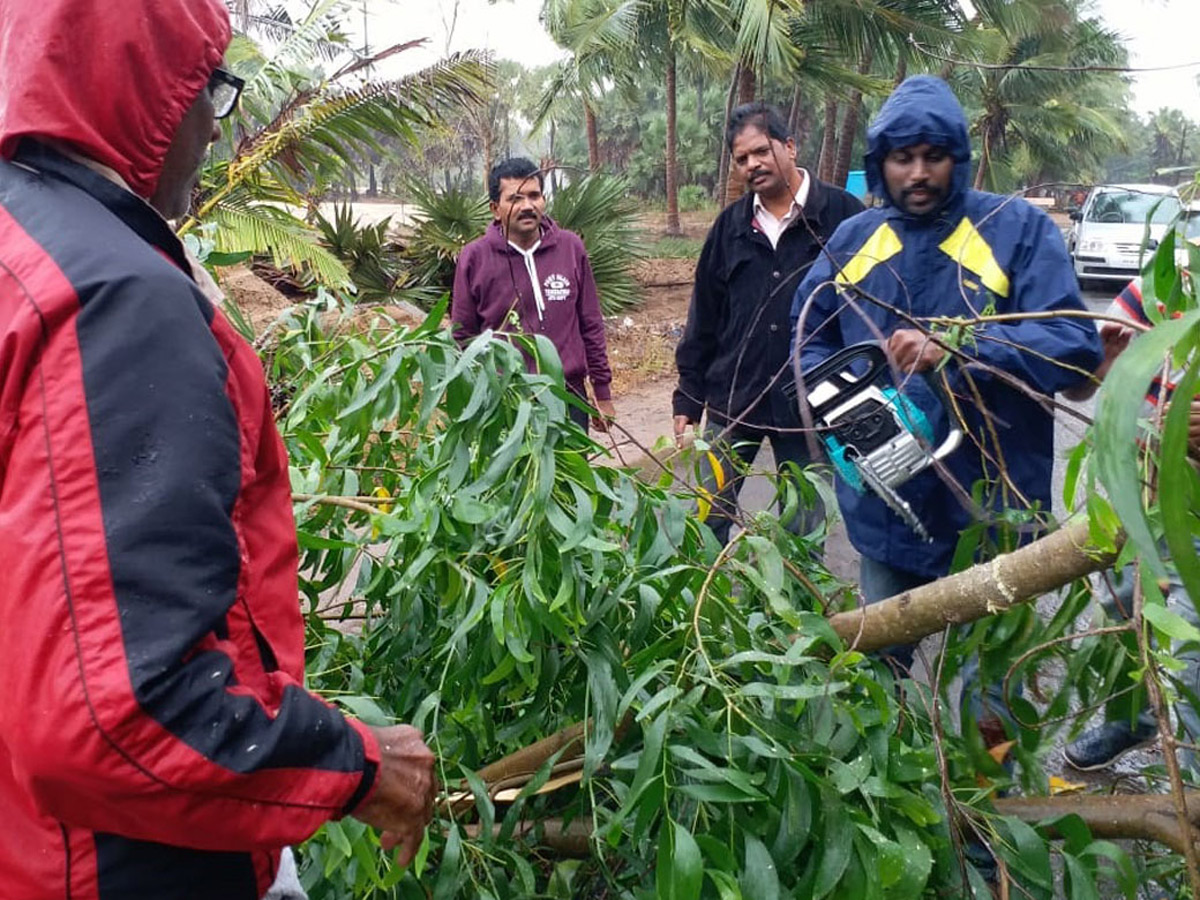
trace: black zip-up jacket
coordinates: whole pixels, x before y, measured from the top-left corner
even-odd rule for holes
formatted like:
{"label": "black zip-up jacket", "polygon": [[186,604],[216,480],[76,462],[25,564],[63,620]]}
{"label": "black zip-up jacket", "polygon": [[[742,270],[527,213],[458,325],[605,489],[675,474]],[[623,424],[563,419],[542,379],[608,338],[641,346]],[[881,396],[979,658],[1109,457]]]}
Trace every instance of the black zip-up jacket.
{"label": "black zip-up jacket", "polygon": [[862,202],[847,192],[807,175],[812,181],[803,214],[791,222],[774,248],[754,224],[754,195],[750,192],[721,212],[708,233],[696,270],[695,285],[685,331],[675,353],[679,378],[673,399],[673,412],[697,423],[706,407],[711,421],[724,422],[732,419],[765,429],[799,427],[799,417],[782,388],[792,378],[789,361],[791,303],[795,290],[824,245],[842,221],[864,210]]}

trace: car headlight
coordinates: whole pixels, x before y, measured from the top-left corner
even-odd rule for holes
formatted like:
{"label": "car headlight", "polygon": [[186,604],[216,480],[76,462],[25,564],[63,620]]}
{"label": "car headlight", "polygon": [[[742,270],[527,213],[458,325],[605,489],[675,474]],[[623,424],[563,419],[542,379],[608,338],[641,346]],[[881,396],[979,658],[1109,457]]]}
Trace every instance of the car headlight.
{"label": "car headlight", "polygon": [[1104,242],[1098,239],[1092,239],[1090,240],[1084,240],[1079,243],[1078,252],[1085,254],[1103,254],[1106,249]]}

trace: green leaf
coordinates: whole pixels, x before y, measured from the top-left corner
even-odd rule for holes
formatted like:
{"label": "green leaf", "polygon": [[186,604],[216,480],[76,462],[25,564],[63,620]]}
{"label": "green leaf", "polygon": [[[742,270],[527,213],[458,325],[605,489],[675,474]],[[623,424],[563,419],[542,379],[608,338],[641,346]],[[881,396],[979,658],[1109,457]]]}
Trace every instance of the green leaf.
{"label": "green leaf", "polygon": [[774,860],[765,846],[754,836],[746,834],[744,838],[745,846],[745,865],[740,876],[740,884],[743,896],[748,900],[779,900],[781,893],[779,878]]}
{"label": "green leaf", "polygon": [[821,855],[815,880],[813,897],[818,900],[832,892],[847,869],[853,850],[853,827],[850,823],[845,806],[840,798],[823,791],[822,814],[825,821],[820,847]]}
{"label": "green leaf", "polygon": [[831,696],[844,690],[848,687],[848,683],[844,682],[815,683],[811,684],[791,685],[772,684],[761,682],[753,682],[744,686],[740,690],[741,694],[748,697],[763,697],[781,700],[804,700],[819,697]]}
{"label": "green leaf", "polygon": [[896,824],[893,828],[898,842],[903,851],[904,865],[900,879],[892,886],[894,895],[898,897],[919,897],[924,890],[932,870],[933,858],[930,849],[912,830]]}
{"label": "green leaf", "polygon": [[325,827],[325,833],[335,848],[340,852],[343,857],[349,858],[352,854],[352,849],[351,844],[340,822],[334,821],[329,821]]}
{"label": "green leaf", "polygon": [[697,900],[700,894],[703,876],[702,858],[699,848],[690,832],[681,823],[669,821],[670,828],[666,840],[660,838],[656,876],[657,897],[661,900]]}
{"label": "green leaf", "polygon": [[1100,900],[1100,896],[1096,888],[1093,875],[1082,861],[1074,855],[1063,853],[1062,857],[1065,864],[1065,880],[1068,891],[1069,900]]}
{"label": "green leaf", "polygon": [[1181,641],[1200,641],[1200,630],[1179,615],[1162,606],[1146,603],[1143,608],[1143,616],[1157,630],[1170,638]]}
{"label": "green leaf", "polygon": [[842,794],[846,794],[859,787],[870,773],[872,765],[872,760],[868,754],[863,754],[848,764],[836,759],[830,759],[830,773],[832,785]]}
{"label": "green leaf", "polygon": [[730,873],[712,869],[706,869],[705,873],[713,883],[716,888],[719,900],[743,900],[743,895],[737,881]]}
{"label": "green leaf", "polygon": [[755,790],[746,790],[731,784],[684,784],[677,786],[676,790],[700,802],[707,803],[740,803],[753,802],[764,799],[765,795]]}
{"label": "green leaf", "polygon": [[384,712],[373,698],[359,695],[343,695],[335,698],[338,704],[346,708],[356,717],[369,725],[378,726],[387,726],[395,724],[395,719]]}
{"label": "green leaf", "polygon": [[495,807],[489,794],[488,787],[477,773],[463,766],[462,772],[474,797],[476,809],[479,815],[480,829],[479,841],[484,847],[493,844],[493,826],[495,822]]}
{"label": "green leaf", "polygon": [[1011,862],[1023,875],[1033,880],[1035,884],[1048,890],[1053,888],[1053,878],[1049,851],[1046,841],[1029,825],[1018,819],[1007,817],[1003,821],[1013,840],[1014,844]]}
{"label": "green leaf", "polygon": [[477,525],[487,521],[493,516],[493,510],[473,497],[465,494],[456,496],[452,505],[451,513],[454,518],[468,525]]}
{"label": "green leaf", "polygon": [[1178,380],[1174,394],[1179,400],[1170,404],[1164,423],[1160,464],[1158,470],[1159,485],[1158,498],[1162,514],[1164,536],[1172,561],[1189,596],[1200,597],[1200,562],[1192,532],[1197,504],[1197,476],[1188,459],[1189,433],[1192,409],[1188,399],[1194,397],[1200,377],[1200,358],[1189,365],[1183,377]]}
{"label": "green leaf", "polygon": [[438,876],[433,889],[433,900],[452,900],[465,877],[466,873],[461,864],[462,842],[458,826],[451,823],[441,862],[438,868]]}
{"label": "green leaf", "polygon": [[667,726],[667,715],[663,714],[648,723],[643,730],[643,746],[639,755],[637,768],[627,796],[617,816],[617,820],[623,819],[636,804],[652,780],[658,778]]}
{"label": "green leaf", "polygon": [[1166,321],[1134,339],[1114,364],[1101,388],[1097,408],[1095,432],[1098,473],[1125,531],[1158,577],[1165,577],[1166,571],[1162,563],[1142,505],[1141,467],[1138,462],[1138,420],[1145,393],[1152,379],[1163,365],[1169,351],[1185,340],[1193,340],[1196,325],[1200,320],[1200,309],[1194,309],[1173,320]]}

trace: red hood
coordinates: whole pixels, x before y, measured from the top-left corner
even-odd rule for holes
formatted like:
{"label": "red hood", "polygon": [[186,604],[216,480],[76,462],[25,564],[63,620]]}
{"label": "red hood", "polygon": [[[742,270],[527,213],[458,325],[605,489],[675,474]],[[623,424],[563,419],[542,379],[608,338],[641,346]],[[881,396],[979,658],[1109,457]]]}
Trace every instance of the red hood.
{"label": "red hood", "polygon": [[115,170],[139,196],[149,197],[157,184],[168,146],[184,115],[221,60],[231,36],[228,14],[221,0],[31,0],[0,0],[0,156],[11,159],[21,138],[27,136],[64,142],[80,153]]}

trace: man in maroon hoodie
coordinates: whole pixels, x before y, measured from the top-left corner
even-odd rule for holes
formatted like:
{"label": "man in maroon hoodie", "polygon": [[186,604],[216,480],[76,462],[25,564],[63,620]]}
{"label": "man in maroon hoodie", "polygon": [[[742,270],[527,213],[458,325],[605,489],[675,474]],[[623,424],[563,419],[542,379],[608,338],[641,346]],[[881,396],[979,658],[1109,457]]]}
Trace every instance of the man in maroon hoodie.
{"label": "man in maroon hoodie", "polygon": [[[596,427],[605,428],[605,421],[614,417],[603,318],[587,254],[580,236],[560,228],[545,213],[544,182],[539,168],[529,159],[513,158],[497,164],[489,175],[489,198],[494,221],[484,236],[464,247],[456,268],[452,309],[454,336],[464,344],[486,330],[546,335],[560,353],[567,388],[586,401],[585,379],[590,380],[599,416]],[[585,410],[570,407],[570,417],[586,430],[589,416]]]}
{"label": "man in maroon hoodie", "polygon": [[378,827],[405,862],[417,852],[434,800],[433,755],[409,726],[373,727],[348,718],[304,687],[304,632],[297,591],[297,547],[285,448],[276,430],[261,363],[210,297],[211,282],[191,261],[167,221],[185,213],[217,119],[233,111],[241,81],[220,67],[231,30],[221,0],[0,0],[0,399],[0,809],[0,899],[13,900],[273,899],[300,896],[285,848],[346,814]]}

